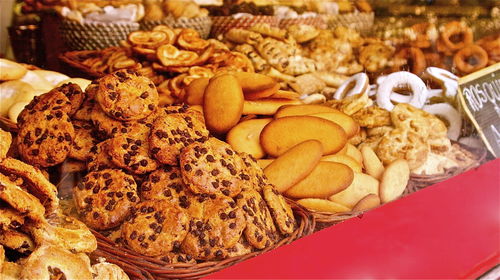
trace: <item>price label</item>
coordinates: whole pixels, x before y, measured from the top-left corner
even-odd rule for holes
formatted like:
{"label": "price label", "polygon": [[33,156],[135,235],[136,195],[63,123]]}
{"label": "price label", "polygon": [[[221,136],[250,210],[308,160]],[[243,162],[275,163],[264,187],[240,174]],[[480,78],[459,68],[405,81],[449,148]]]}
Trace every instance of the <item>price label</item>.
{"label": "price label", "polygon": [[500,157],[500,62],[491,66],[463,77],[459,79],[459,99],[464,110],[476,128],[486,146],[495,157]]}

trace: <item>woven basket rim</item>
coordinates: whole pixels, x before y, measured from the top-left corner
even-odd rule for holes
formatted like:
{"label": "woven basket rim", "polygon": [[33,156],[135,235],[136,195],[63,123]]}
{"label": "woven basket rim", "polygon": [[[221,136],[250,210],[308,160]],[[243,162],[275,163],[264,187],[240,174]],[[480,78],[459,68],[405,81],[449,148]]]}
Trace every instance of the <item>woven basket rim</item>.
{"label": "woven basket rim", "polygon": [[84,27],[87,26],[93,26],[97,27],[104,26],[122,26],[126,27],[131,26],[139,26],[139,22],[129,22],[125,21],[109,22],[80,22],[67,19],[63,19],[61,24],[66,24],[80,26]]}
{"label": "woven basket rim", "polygon": [[62,54],[59,55],[59,59],[70,66],[79,70],[95,78],[99,78],[105,75],[105,73],[95,71],[91,70],[88,66],[84,65],[81,61],[74,59],[71,57],[75,56],[80,53],[80,54],[85,52],[90,54],[91,53],[98,53],[101,51],[97,50],[94,51],[90,50],[83,50],[79,51],[74,51],[66,52]]}
{"label": "woven basket rim", "polygon": [[237,263],[269,251],[313,233],[315,226],[315,221],[313,216],[303,207],[299,205],[294,201],[287,199],[292,208],[297,220],[299,221],[298,226],[294,232],[273,245],[262,250],[240,256],[234,257],[219,261],[210,261],[193,264],[180,263],[174,264],[170,264],[154,258],[145,256],[124,247],[118,246],[110,240],[101,234],[92,230],[98,241],[98,249],[92,254],[96,257],[104,257],[109,262],[114,263],[122,267],[132,278],[139,279],[190,278],[200,278],[207,275]]}

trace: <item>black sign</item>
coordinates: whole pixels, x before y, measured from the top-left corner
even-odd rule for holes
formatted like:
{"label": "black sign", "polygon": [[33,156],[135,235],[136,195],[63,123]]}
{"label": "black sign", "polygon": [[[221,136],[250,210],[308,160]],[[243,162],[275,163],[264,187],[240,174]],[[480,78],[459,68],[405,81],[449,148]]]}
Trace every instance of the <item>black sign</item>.
{"label": "black sign", "polygon": [[500,157],[500,62],[496,64],[466,76],[459,79],[460,98],[462,106],[478,131],[486,146],[495,157]]}

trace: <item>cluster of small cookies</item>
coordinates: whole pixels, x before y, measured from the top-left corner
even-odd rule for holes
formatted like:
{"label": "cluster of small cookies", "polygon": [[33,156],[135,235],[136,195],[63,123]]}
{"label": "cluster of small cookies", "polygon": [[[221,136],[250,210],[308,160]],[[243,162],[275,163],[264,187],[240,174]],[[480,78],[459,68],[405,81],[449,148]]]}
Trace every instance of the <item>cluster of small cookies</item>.
{"label": "cluster of small cookies", "polygon": [[63,214],[59,206],[56,187],[49,181],[39,169],[7,155],[11,145],[12,137],[10,133],[0,130],[1,145],[0,150],[0,276],[4,279],[106,279],[101,270],[113,271],[111,275],[121,276],[123,280],[128,278],[120,268],[108,263],[100,263],[91,267],[89,258],[87,254],[93,252],[97,247],[96,239],[85,224],[74,218]]}
{"label": "cluster of small cookies", "polygon": [[[268,247],[295,230],[296,224],[291,208],[284,199],[267,180],[255,160],[249,155],[237,153],[227,144],[209,135],[202,112],[185,105],[160,107],[158,93],[152,81],[131,70],[120,70],[93,82],[82,95],[81,104],[69,118],[69,112],[56,119],[75,130],[68,138],[72,143],[64,157],[60,151],[57,162],[62,162],[67,157],[86,162],[87,173],[73,189],[73,196],[77,210],[82,220],[91,228],[102,231],[117,242],[147,256],[152,256],[168,262],[194,262],[198,260],[217,260],[248,253],[254,250]],[[23,112],[24,120],[29,116],[38,114],[41,109],[56,110],[49,105],[46,109],[47,100],[56,100],[64,90],[60,88],[39,97]],[[41,141],[37,157],[44,165],[54,143]],[[20,122],[20,131],[33,134],[40,125],[39,121],[27,122]],[[66,101],[61,104],[69,106],[74,103]],[[65,127],[61,125],[58,133],[63,132]],[[29,151],[22,154],[33,156]],[[36,142],[38,138],[29,139]]]}

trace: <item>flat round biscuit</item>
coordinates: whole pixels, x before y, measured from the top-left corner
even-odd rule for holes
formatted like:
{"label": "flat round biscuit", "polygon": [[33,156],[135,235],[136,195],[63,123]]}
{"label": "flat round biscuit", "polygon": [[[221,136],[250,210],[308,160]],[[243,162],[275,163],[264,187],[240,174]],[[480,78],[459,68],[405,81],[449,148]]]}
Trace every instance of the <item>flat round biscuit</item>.
{"label": "flat round biscuit", "polygon": [[179,200],[181,197],[186,195],[186,188],[184,184],[180,170],[178,167],[164,166],[149,174],[147,178],[142,183],[140,187],[140,195],[143,200],[160,199],[165,199],[175,203],[181,204],[184,202]]}
{"label": "flat round biscuit", "polygon": [[263,190],[263,197],[267,204],[274,221],[277,226],[282,234],[290,234],[294,231],[296,223],[294,215],[292,210],[290,206],[286,201],[284,197],[271,185],[266,185]]}
{"label": "flat round biscuit", "polygon": [[149,143],[147,140],[147,134],[138,133],[138,134],[131,133],[127,134],[119,135],[111,139],[108,148],[108,153],[111,157],[112,162],[118,166],[127,170],[135,174],[144,174],[156,170],[158,166],[157,162],[150,154]]}
{"label": "flat round biscuit", "polygon": [[90,151],[98,142],[94,136],[93,127],[90,123],[87,122],[74,120],[72,123],[75,130],[75,136],[69,155],[69,157],[77,160],[84,161],[88,160],[91,155]]}
{"label": "flat round biscuit", "polygon": [[154,122],[149,139],[152,153],[159,162],[170,165],[177,165],[180,152],[183,148],[197,141],[202,142],[208,139],[209,133],[204,124],[203,115],[198,111],[190,109],[186,106],[169,106],[162,110],[162,112]]}
{"label": "flat round biscuit", "polygon": [[18,146],[19,152],[22,158],[29,163],[38,166],[47,167],[56,165],[64,161],[68,155],[75,135],[74,129],[68,115],[59,110],[54,111],[45,111],[37,112],[30,116],[37,120],[36,122],[27,122],[21,125],[18,134],[19,139]]}
{"label": "flat round biscuit", "polygon": [[244,233],[246,238],[250,244],[259,249],[265,248],[275,243],[278,239],[279,235],[273,221],[271,214],[265,201],[259,193],[252,189],[248,189],[241,192],[236,198],[237,204],[244,212],[246,219],[246,227]]}
{"label": "flat round biscuit", "polygon": [[184,181],[191,191],[195,193],[216,194],[221,194],[232,197],[236,196],[241,191],[244,181],[238,176],[243,172],[244,165],[242,160],[228,144],[215,138],[211,138],[203,143],[196,142],[183,149],[180,156],[180,166]]}
{"label": "flat round biscuit", "polygon": [[221,195],[212,195],[212,197],[204,200],[201,206],[203,210],[201,217],[192,218],[190,222],[190,230],[181,245],[182,252],[190,255],[199,260],[219,260],[227,257],[227,249],[235,246],[240,239],[245,226],[245,217],[243,212],[232,199]]}
{"label": "flat round biscuit", "polygon": [[38,96],[34,97],[28,105],[26,105],[22,112],[18,115],[17,122],[19,126],[26,122],[31,122],[38,119],[33,115],[38,112],[47,111],[61,111],[62,113],[69,114],[72,110],[71,102],[67,96],[61,91],[55,89],[48,92]]}
{"label": "flat round biscuit", "polygon": [[125,121],[141,119],[146,117],[152,113],[157,107],[159,102],[159,98],[157,90],[152,81],[146,77],[138,75],[135,71],[128,69],[126,70],[119,70],[113,73],[100,78],[98,82],[98,88],[96,92],[96,100],[100,106],[107,115],[115,119]]}
{"label": "flat round biscuit", "polygon": [[81,216],[83,221],[90,227],[97,230],[103,230],[112,228],[122,223],[131,212],[133,207],[140,201],[137,195],[137,187],[133,177],[124,173],[123,171],[115,169],[108,169],[106,170],[90,172],[73,188],[75,203],[78,211]]}
{"label": "flat round biscuit", "polygon": [[189,216],[186,211],[177,205],[167,200],[150,200],[139,203],[134,209],[129,219],[123,224],[122,235],[126,244],[135,251],[148,256],[159,256],[169,252],[175,248],[179,248],[187,233],[189,224]]}

